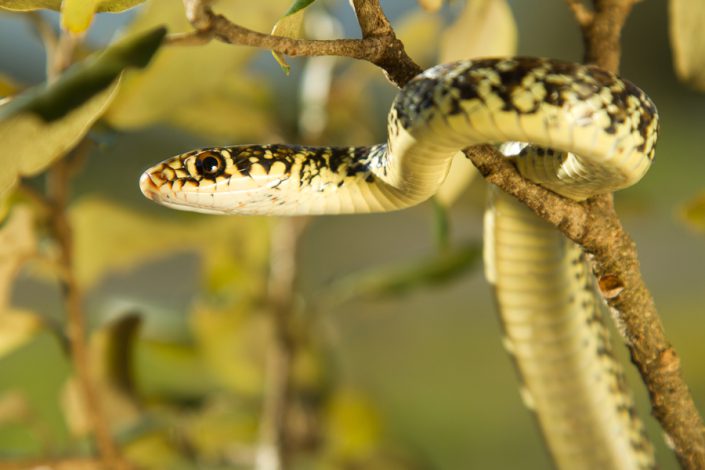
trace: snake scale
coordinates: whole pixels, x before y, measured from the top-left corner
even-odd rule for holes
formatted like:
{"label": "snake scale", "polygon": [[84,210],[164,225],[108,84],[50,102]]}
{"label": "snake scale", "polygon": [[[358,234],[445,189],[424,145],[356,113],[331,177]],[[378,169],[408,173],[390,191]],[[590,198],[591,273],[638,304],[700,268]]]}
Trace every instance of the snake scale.
{"label": "snake scale", "polygon": [[[250,145],[194,150],[172,158],[147,170],[140,179],[141,191],[152,200],[171,208],[208,213],[287,215],[357,213],[398,210],[422,202],[434,194],[446,176],[453,156],[467,146],[486,143],[499,144],[524,177],[570,199],[580,200],[633,185],[645,174],[653,159],[659,119],[654,104],[638,87],[596,67],[534,57],[464,61],[432,67],[409,82],[398,94],[388,116],[388,143],[365,147],[308,147],[289,145]],[[621,369],[613,354],[604,320],[605,304],[598,294],[586,255],[574,244],[507,195],[493,189],[485,218],[485,272],[495,292],[505,334],[504,342],[523,380],[522,398],[535,413],[551,455],[560,469],[639,469],[655,467],[652,446],[637,415]]]}

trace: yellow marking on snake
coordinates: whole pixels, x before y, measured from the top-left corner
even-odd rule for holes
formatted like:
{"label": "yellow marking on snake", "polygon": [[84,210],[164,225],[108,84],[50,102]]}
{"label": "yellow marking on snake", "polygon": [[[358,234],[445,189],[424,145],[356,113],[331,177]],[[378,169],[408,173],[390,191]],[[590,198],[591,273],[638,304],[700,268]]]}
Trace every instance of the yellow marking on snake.
{"label": "yellow marking on snake", "polygon": [[[388,143],[369,147],[319,148],[288,145],[251,145],[195,150],[172,158],[145,171],[139,183],[146,197],[171,208],[209,213],[291,215],[392,211],[420,203],[434,194],[446,176],[452,157],[463,148],[478,144],[499,144],[524,177],[566,197],[579,200],[625,188],[639,181],[652,163],[658,128],[658,116],[653,102],[636,86],[596,67],[543,59],[515,58],[455,62],[430,68],[409,82],[396,97],[388,118]],[[503,341],[514,360],[522,380],[522,397],[536,415],[551,455],[560,469],[654,469],[653,448],[635,411],[621,368],[614,356],[604,320],[605,303],[598,294],[586,257],[579,248],[510,197],[493,190],[485,217],[485,267],[487,280],[493,285],[505,334]]]}

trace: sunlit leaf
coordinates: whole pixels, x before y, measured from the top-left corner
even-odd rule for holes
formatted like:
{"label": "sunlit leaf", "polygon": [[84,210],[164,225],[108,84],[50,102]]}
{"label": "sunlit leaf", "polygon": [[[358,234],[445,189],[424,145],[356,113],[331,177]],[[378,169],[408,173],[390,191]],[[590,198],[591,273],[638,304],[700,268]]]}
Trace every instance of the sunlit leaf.
{"label": "sunlit leaf", "polygon": [[138,468],[146,470],[167,469],[185,469],[194,467],[183,454],[183,451],[175,441],[174,436],[169,433],[149,432],[151,433],[145,433],[121,446],[124,457]]}
{"label": "sunlit leaf", "polygon": [[[74,231],[75,251],[75,274],[81,286],[89,286],[100,280],[106,273],[129,269],[139,264],[181,252],[195,252],[202,256],[206,273],[220,273],[216,279],[207,279],[207,289],[217,289],[219,285],[229,285],[233,282],[239,283],[242,292],[256,285],[259,277],[252,274],[265,266],[268,255],[267,220],[257,218],[245,218],[196,216],[187,222],[182,219],[155,218],[103,200],[86,198],[74,204],[71,209],[70,218]],[[218,268],[223,265],[227,266],[226,272]]]}
{"label": "sunlit leaf", "polygon": [[204,136],[219,140],[225,139],[229,141],[261,141],[273,131],[272,126],[274,104],[271,104],[270,91],[260,80],[247,76],[240,76],[223,84],[214,90],[204,92],[196,106],[181,106],[178,113],[173,113],[169,119],[173,124]]}
{"label": "sunlit leaf", "polygon": [[431,257],[413,262],[409,262],[399,265],[381,267],[358,273],[354,273],[341,279],[330,286],[327,292],[328,298],[335,302],[341,302],[359,298],[375,298],[392,295],[398,295],[424,285],[440,284],[453,280],[478,265],[481,258],[481,247],[474,243],[468,245],[453,247],[442,251]]}
{"label": "sunlit leaf", "polygon": [[705,2],[689,0],[670,0],[669,6],[670,38],[676,73],[681,80],[699,90],[705,91]]}
{"label": "sunlit leaf", "polygon": [[9,423],[20,422],[26,420],[30,413],[30,405],[25,394],[18,390],[14,390],[10,389],[2,392],[0,395],[0,425],[5,425]]}
{"label": "sunlit leaf", "polygon": [[13,79],[6,75],[0,73],[0,98],[7,97],[19,92],[20,87]]}
{"label": "sunlit leaf", "polygon": [[[431,66],[437,62],[438,42],[439,35],[442,27],[442,20],[439,15],[431,14],[421,10],[413,10],[400,18],[394,32],[404,44],[406,52],[424,67]],[[378,70],[373,70],[377,75],[381,75]]]}
{"label": "sunlit leaf", "polygon": [[98,0],[63,0],[61,6],[61,25],[63,29],[75,35],[83,34],[89,27],[97,10],[98,4]]}
{"label": "sunlit leaf", "polygon": [[[213,41],[206,45],[197,47],[162,47],[147,71],[142,73],[126,75],[116,98],[104,116],[111,126],[126,130],[138,128],[159,122],[169,122],[194,132],[206,131],[209,136],[235,137],[263,141],[270,131],[268,126],[258,127],[264,117],[270,116],[272,112],[268,89],[252,84],[265,81],[254,72],[247,71],[247,64],[258,52],[257,48],[232,46]],[[132,33],[146,30],[165,23],[171,32],[192,31],[192,27],[185,18],[182,3],[176,0],[147,3],[128,29]],[[216,5],[219,12],[254,30],[264,30],[274,21],[275,5],[267,9],[252,8],[250,1],[238,0]],[[251,86],[258,92],[248,96],[246,89]],[[274,5],[285,4],[286,0],[278,0]]]}
{"label": "sunlit leaf", "polygon": [[0,313],[0,358],[13,351],[24,344],[34,336],[38,332],[42,325],[40,317],[31,312],[13,309],[9,310],[6,309]]}
{"label": "sunlit leaf", "polygon": [[200,352],[191,345],[172,342],[156,341],[143,341],[137,342],[135,354],[138,366],[135,372],[141,395],[153,400],[157,400],[169,403],[191,402],[201,398],[213,389],[214,384],[211,376],[207,370]]}
{"label": "sunlit leaf", "polygon": [[517,43],[517,28],[510,7],[505,0],[473,0],[468,2],[455,23],[444,31],[441,44],[440,62],[447,62],[478,57],[511,56],[516,54]]}
{"label": "sunlit leaf", "polygon": [[[23,264],[37,253],[37,238],[32,210],[26,205],[15,205],[11,211],[7,220],[0,229],[0,319],[8,306],[11,288],[16,275]],[[0,334],[4,334],[1,327]]]}
{"label": "sunlit leaf", "polygon": [[[9,10],[22,11],[27,11],[39,9],[51,9],[57,11],[61,11],[62,0],[0,0],[0,8]],[[97,0],[97,12],[119,12],[133,7],[145,1],[146,0]]]}
{"label": "sunlit leaf", "polygon": [[[198,454],[206,459],[221,460],[223,456],[242,449],[243,454],[250,454],[256,442],[261,410],[258,406],[248,406],[245,401],[236,397],[226,395],[222,396],[211,397],[199,413],[189,417],[184,429],[188,436],[190,443],[198,450]],[[244,468],[252,468],[251,462]]]}
{"label": "sunlit leaf", "polygon": [[703,192],[685,204],[681,210],[681,215],[687,224],[698,231],[705,232],[705,192]]}
{"label": "sunlit leaf", "polygon": [[[271,32],[272,35],[294,38],[300,38],[301,36],[304,14],[304,9],[316,0],[295,0],[287,12],[275,24]],[[276,52],[272,52],[274,57],[282,68],[284,72],[288,75],[290,68],[282,54]]]}
{"label": "sunlit leaf", "polygon": [[369,399],[357,391],[350,389],[338,389],[332,396],[325,410],[325,421],[328,451],[342,458],[357,457],[368,454],[377,447],[382,436],[382,422],[378,412]]}
{"label": "sunlit leaf", "polygon": [[244,395],[257,396],[262,393],[264,384],[265,362],[270,336],[270,324],[266,315],[252,315],[253,306],[244,301],[228,309],[218,309],[202,305],[197,305],[191,318],[194,332],[197,338],[205,360],[217,381],[232,390]]}
{"label": "sunlit leaf", "polygon": [[443,4],[443,0],[417,0],[420,6],[425,10],[431,12],[435,12],[439,10]]}

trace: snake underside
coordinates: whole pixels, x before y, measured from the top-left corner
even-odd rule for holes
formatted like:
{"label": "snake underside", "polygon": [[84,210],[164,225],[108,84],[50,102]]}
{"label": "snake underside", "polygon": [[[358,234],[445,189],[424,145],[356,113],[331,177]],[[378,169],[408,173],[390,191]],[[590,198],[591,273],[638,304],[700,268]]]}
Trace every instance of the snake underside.
{"label": "snake underside", "polygon": [[[636,86],[596,67],[532,58],[464,61],[432,67],[408,83],[395,99],[388,120],[388,143],[366,147],[305,147],[289,145],[251,145],[195,150],[169,159],[144,172],[140,185],[145,196],[172,208],[210,213],[294,215],[391,211],[414,205],[432,196],[446,177],[451,159],[462,149],[471,145],[511,143],[502,147],[524,177],[575,201],[630,186],[643,176],[652,162],[659,120],[653,102]],[[523,381],[522,396],[537,417],[549,449],[559,469],[637,469],[654,468],[653,450],[635,410],[619,364],[614,358],[604,319],[604,306],[585,256],[579,248],[511,198],[495,190],[490,197],[485,226],[486,275],[494,287],[505,335],[505,345],[513,357]]]}

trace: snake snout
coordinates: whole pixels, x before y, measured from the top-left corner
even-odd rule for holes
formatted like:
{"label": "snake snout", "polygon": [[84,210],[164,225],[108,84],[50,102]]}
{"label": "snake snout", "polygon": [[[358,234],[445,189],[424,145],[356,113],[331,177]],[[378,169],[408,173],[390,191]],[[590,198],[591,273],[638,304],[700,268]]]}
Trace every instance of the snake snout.
{"label": "snake snout", "polygon": [[157,200],[158,198],[159,188],[157,184],[155,184],[150,171],[145,171],[141,176],[139,182],[140,189],[144,196],[151,200]]}

